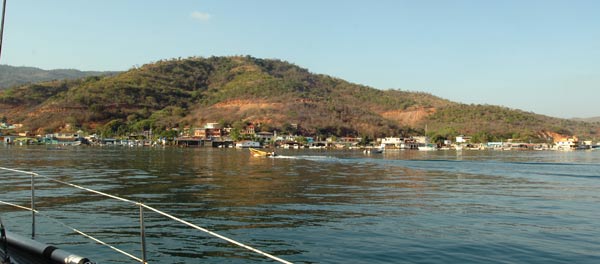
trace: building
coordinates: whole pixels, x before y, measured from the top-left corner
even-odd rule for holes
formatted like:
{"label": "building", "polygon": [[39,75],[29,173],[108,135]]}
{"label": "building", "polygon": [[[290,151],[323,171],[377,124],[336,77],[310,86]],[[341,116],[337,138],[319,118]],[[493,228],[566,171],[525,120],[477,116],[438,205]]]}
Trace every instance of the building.
{"label": "building", "polygon": [[571,136],[573,137],[566,137],[554,138],[554,149],[559,150],[574,150],[578,148],[579,142],[578,138],[575,136]]}
{"label": "building", "polygon": [[256,134],[255,130],[255,126],[252,124],[248,124],[250,125],[247,125],[241,133],[241,134],[253,136]]}
{"label": "building", "polygon": [[258,139],[265,142],[269,142],[273,141],[276,137],[276,135],[274,133],[270,132],[260,132],[256,134],[256,135]]}
{"label": "building", "polygon": [[218,128],[197,128],[199,129],[194,129],[194,133],[193,136],[196,137],[204,139],[209,139],[220,138],[223,136],[222,129]]}
{"label": "building", "polygon": [[224,132],[219,123],[206,123],[204,127],[202,128],[195,128],[193,132],[193,137],[195,137],[203,139],[219,139],[223,136]]}
{"label": "building", "polygon": [[236,148],[259,148],[261,147],[260,142],[252,141],[241,141],[235,144]]}
{"label": "building", "polygon": [[24,131],[26,132],[21,132],[17,134],[21,137],[33,137],[37,136],[33,133],[29,131]]}
{"label": "building", "polygon": [[386,137],[382,139],[381,140],[381,145],[385,148],[400,148],[403,142],[403,140],[402,138],[394,137]]}
{"label": "building", "polygon": [[454,142],[459,143],[469,143],[471,140],[471,136],[467,136],[461,135],[456,137],[456,141]]}
{"label": "building", "polygon": [[[415,138],[411,137],[406,138],[392,137],[388,137],[381,139],[381,146],[388,149],[418,149],[418,142]],[[421,137],[420,141],[421,140],[426,141],[427,137]]]}
{"label": "building", "polygon": [[425,136],[413,136],[412,138],[414,139],[416,143],[423,144],[428,144],[429,142],[429,138]]}

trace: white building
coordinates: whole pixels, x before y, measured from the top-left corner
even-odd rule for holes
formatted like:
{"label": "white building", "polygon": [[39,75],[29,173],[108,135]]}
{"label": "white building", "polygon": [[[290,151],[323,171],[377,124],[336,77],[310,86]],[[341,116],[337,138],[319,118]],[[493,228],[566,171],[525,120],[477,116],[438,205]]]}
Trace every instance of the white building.
{"label": "white building", "polygon": [[471,137],[469,136],[468,136],[461,135],[456,137],[456,143],[469,143],[471,141]]}
{"label": "white building", "polygon": [[276,135],[274,133],[270,132],[258,132],[256,135],[259,139],[264,140],[266,142],[274,141],[273,140]]}
{"label": "white building", "polygon": [[568,140],[566,141],[561,141],[555,142],[554,149],[559,150],[575,150],[578,146],[578,142],[574,141]]}
{"label": "white building", "polygon": [[392,137],[388,137],[381,139],[381,144],[383,144],[387,146],[398,146],[398,147],[404,142],[402,138]]}
{"label": "white building", "polygon": [[259,148],[261,147],[260,142],[252,141],[242,141],[237,143],[236,144],[236,148]]}
{"label": "white building", "polygon": [[429,138],[425,136],[413,136],[412,138],[414,139],[416,143],[424,144],[428,144],[429,142]]}
{"label": "white building", "polygon": [[206,129],[220,129],[221,127],[222,126],[218,123],[206,123],[204,127]]}

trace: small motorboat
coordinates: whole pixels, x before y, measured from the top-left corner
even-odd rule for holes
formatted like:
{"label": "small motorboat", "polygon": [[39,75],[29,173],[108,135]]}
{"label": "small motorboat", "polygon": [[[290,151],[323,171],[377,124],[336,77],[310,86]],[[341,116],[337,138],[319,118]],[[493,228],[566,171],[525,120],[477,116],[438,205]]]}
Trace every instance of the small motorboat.
{"label": "small motorboat", "polygon": [[276,153],[274,152],[270,152],[253,148],[249,148],[251,154],[256,157],[271,157],[276,156]]}
{"label": "small motorboat", "polygon": [[383,153],[384,149],[382,148],[369,148],[362,151],[366,154],[379,154]]}

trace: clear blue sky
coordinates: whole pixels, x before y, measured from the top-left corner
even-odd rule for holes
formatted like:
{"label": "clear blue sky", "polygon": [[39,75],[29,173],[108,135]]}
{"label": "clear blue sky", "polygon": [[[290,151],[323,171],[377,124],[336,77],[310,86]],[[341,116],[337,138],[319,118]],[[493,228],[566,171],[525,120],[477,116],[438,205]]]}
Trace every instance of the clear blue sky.
{"label": "clear blue sky", "polygon": [[106,0],[89,1],[77,0],[8,0],[2,63],[17,66],[33,66],[46,69],[71,68],[86,70],[127,70],[133,66],[170,58],[196,56],[247,55],[263,58],[279,58],[307,68],[312,72],[326,74],[380,89],[394,88],[429,93],[458,102],[500,105],[558,117],[583,117],[600,116],[600,1],[567,0],[563,1],[491,0],[456,1],[450,0],[388,0],[361,1],[345,0],[308,0],[296,1],[274,0],[206,0],[202,1]]}

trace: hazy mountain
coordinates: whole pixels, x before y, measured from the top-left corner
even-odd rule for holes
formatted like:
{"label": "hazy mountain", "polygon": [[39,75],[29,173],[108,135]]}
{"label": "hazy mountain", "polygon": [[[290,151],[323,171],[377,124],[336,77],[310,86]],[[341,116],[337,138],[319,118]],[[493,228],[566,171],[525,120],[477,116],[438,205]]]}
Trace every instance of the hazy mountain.
{"label": "hazy mountain", "polygon": [[117,72],[82,71],[70,69],[44,70],[32,67],[17,67],[5,65],[0,65],[0,90],[15,86],[32,83],[47,81],[69,79],[75,79],[90,76],[115,74]]}
{"label": "hazy mountain", "polygon": [[6,116],[11,122],[23,123],[26,129],[34,131],[51,131],[76,127],[119,135],[152,127],[157,132],[174,127],[201,127],[207,122],[218,122],[235,126],[248,122],[256,124],[259,130],[295,131],[308,135],[365,135],[373,137],[427,133],[432,136],[447,137],[462,134],[470,134],[486,140],[517,138],[524,140],[544,140],[548,132],[594,137],[600,133],[600,125],[544,116],[498,106],[458,104],[429,94],[396,90],[380,90],[352,83],[329,76],[311,73],[307,70],[287,62],[246,57],[210,57],[156,62],[112,76],[95,77],[66,81],[55,81],[21,86],[0,93],[0,115]]}
{"label": "hazy mountain", "polygon": [[572,119],[576,121],[591,122],[600,122],[600,117],[591,117],[589,118],[574,118]]}

